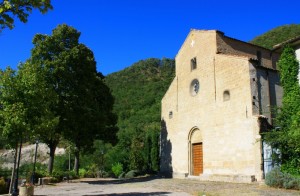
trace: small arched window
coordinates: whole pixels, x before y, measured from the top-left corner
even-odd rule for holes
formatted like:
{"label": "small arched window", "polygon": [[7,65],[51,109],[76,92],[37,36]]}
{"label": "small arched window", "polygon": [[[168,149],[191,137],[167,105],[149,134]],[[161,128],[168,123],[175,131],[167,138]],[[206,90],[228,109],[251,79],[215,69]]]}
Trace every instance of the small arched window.
{"label": "small arched window", "polygon": [[230,100],[230,91],[229,90],[225,90],[223,93],[223,101],[227,101]]}

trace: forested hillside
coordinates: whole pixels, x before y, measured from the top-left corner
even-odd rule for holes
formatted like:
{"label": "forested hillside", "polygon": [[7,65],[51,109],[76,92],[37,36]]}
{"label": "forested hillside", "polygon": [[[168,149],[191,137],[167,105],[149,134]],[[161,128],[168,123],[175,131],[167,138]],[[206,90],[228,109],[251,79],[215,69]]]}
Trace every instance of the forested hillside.
{"label": "forested hillside", "polygon": [[261,35],[256,37],[252,40],[249,42],[269,49],[272,49],[274,45],[281,43],[289,39],[293,38],[297,36],[300,36],[300,24],[292,24],[290,25],[286,25],[275,28]]}
{"label": "forested hillside", "polygon": [[[118,162],[122,164],[125,170],[133,170],[131,169],[158,171],[158,141],[160,129],[160,122],[161,100],[168,88],[175,75],[175,62],[171,59],[165,59],[149,58],[151,59],[142,60],[123,70],[106,76],[106,84],[110,87],[115,98],[114,112],[118,115],[118,125],[119,129],[118,136],[118,144],[109,153],[107,157],[110,157],[108,162],[114,163]],[[285,25],[271,30],[264,34],[255,38],[251,43],[267,48],[271,48],[275,45],[294,37],[300,35],[300,25]]]}
{"label": "forested hillside", "polygon": [[158,159],[159,143],[160,122],[161,100],[168,88],[175,75],[175,64],[174,60],[165,58],[161,60],[154,58],[149,58],[151,59],[142,60],[123,70],[109,75],[106,78],[107,85],[111,88],[115,101],[114,111],[118,116],[118,125],[119,129],[118,136],[119,141],[112,154],[119,155],[115,157],[115,161],[122,163],[125,168],[123,169],[132,169],[158,171]]}

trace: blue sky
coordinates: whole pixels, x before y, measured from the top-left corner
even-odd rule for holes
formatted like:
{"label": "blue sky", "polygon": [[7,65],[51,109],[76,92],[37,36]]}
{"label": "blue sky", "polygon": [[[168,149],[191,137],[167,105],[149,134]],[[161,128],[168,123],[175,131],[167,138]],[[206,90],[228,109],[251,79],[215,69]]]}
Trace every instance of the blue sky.
{"label": "blue sky", "polygon": [[208,30],[215,29],[222,31],[228,36],[244,41],[248,41],[259,35],[279,26],[289,24],[300,24],[300,18],[299,10],[300,0],[273,1],[269,0],[251,0],[247,1],[233,0],[222,1],[218,0],[84,0],[52,0],[54,9],[43,15],[36,11],[31,14],[26,25],[16,20],[16,26],[13,30],[5,29],[0,35],[0,68],[4,69],[8,65],[15,69],[19,62],[23,62],[30,57],[30,51],[33,46],[31,42],[36,33],[49,34],[58,24],[68,24],[81,32],[80,42],[88,46],[94,53],[97,63],[97,70],[106,75],[123,69],[140,60],[153,57],[158,58],[174,58],[185,39],[191,29],[204,29]]}

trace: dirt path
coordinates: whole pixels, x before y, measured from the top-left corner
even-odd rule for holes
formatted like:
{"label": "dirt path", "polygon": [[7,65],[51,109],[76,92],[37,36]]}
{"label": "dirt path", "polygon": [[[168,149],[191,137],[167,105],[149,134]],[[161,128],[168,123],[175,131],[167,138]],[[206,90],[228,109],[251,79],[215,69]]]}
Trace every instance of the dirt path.
{"label": "dirt path", "polygon": [[161,178],[152,178],[147,177],[143,178],[139,178],[128,180],[100,179],[82,179],[74,181],[70,183],[61,183],[54,185],[40,186],[35,188],[35,195],[62,195],[87,196],[91,195],[106,196],[152,196],[156,195],[169,196],[200,196],[204,195],[209,196],[238,196],[242,195],[253,196],[261,196],[259,195],[274,196],[284,195],[291,196],[300,196],[300,191],[296,191],[280,189],[270,188],[264,185],[260,185],[256,183],[248,184],[227,183],[221,182],[204,182],[196,180],[167,179]]}

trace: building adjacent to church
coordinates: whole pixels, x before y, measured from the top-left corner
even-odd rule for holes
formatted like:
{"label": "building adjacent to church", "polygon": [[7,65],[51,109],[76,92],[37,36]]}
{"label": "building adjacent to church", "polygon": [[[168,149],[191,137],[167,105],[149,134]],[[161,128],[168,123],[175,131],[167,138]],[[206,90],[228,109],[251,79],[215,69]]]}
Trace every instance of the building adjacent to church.
{"label": "building adjacent to church", "polygon": [[280,54],[273,51],[225,36],[222,32],[214,30],[191,30],[176,57],[176,75],[169,88],[162,100],[162,111],[161,150],[160,154],[161,162],[161,172],[172,176],[176,178],[195,177],[205,180],[249,182],[262,180],[266,166],[263,143],[261,137],[261,133],[270,127],[273,117],[272,108],[281,104],[282,90],[279,84],[279,76],[276,65]]}

